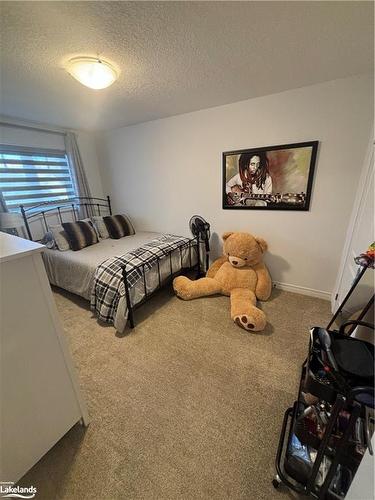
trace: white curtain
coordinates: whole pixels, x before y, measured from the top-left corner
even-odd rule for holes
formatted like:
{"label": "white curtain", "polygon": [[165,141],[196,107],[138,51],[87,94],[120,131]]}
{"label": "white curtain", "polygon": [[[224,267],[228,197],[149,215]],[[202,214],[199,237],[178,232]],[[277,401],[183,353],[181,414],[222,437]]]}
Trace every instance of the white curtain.
{"label": "white curtain", "polygon": [[[76,192],[79,197],[91,197],[91,194],[79,149],[77,141],[76,134],[72,132],[67,132],[64,137],[66,154],[73,174],[73,180]],[[86,207],[87,211],[82,205],[80,209],[80,217],[85,217],[93,214],[91,207]],[[84,203],[84,199],[80,201]]]}

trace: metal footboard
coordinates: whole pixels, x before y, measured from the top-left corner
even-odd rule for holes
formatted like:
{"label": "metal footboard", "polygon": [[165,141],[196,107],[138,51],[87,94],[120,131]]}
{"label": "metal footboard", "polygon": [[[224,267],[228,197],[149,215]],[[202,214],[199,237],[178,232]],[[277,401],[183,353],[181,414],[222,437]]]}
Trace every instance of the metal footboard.
{"label": "metal footboard", "polygon": [[[148,291],[146,273],[149,269],[146,268],[146,263],[139,264],[137,267],[141,269],[143,284],[143,288],[144,294],[142,299],[135,304],[132,303],[129,284],[127,277],[126,265],[123,267],[122,272],[123,276],[129,324],[132,329],[135,326],[134,315],[135,310],[137,309],[147,301],[158,291],[164,286],[168,284],[177,276],[192,270],[196,272],[197,278],[201,277],[201,268],[200,243],[198,238],[193,238],[176,249],[171,250],[162,256],[158,257],[154,265],[157,269],[158,275],[158,281],[156,286],[152,291]],[[180,266],[177,271],[173,271],[172,253],[179,252],[180,256]],[[169,272],[166,277],[162,278],[161,266],[162,262],[166,264],[169,260]],[[183,251],[188,249],[188,266],[184,265],[184,260]],[[196,254],[196,263],[195,261]]]}

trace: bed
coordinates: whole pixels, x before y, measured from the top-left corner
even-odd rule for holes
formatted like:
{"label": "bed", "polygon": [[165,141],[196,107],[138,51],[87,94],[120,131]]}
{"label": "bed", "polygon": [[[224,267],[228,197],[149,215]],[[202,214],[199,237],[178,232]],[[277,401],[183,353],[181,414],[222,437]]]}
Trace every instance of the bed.
{"label": "bed", "polygon": [[[64,251],[46,248],[43,253],[43,257],[48,277],[51,284],[78,295],[91,302],[91,307],[96,312],[100,311],[94,307],[96,296],[98,271],[112,258],[116,259],[134,252],[170,235],[164,235],[154,232],[138,232],[133,235],[117,239],[110,238],[101,240],[97,243],[77,251],[69,250]],[[172,280],[176,276],[188,270],[195,270],[199,275],[200,271],[199,245],[195,238],[173,237],[182,241],[178,248],[170,247],[169,251],[163,250],[148,263],[147,259],[131,268],[132,277],[136,271],[137,280],[130,280],[130,268],[121,260],[121,273],[122,277],[121,292],[117,294],[115,312],[107,322],[112,324],[120,333],[124,330],[128,320],[131,328],[135,326],[134,311],[157,291]],[[84,216],[90,217],[95,210],[99,215],[106,211],[112,215],[110,200],[108,196],[107,199],[95,198],[76,198],[62,204],[51,206],[51,202],[28,208],[21,207],[28,237],[33,240],[32,221],[40,220],[47,232],[51,217],[56,216],[60,222],[67,219],[71,215],[75,221]],[[101,319],[100,313],[96,315]]]}

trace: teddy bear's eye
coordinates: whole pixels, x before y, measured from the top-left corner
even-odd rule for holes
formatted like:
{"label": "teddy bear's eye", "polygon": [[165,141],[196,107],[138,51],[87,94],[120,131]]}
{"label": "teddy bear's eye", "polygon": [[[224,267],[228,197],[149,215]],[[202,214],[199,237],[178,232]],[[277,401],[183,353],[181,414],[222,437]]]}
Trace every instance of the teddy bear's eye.
{"label": "teddy bear's eye", "polygon": [[244,260],[247,261],[248,260],[245,256]]}

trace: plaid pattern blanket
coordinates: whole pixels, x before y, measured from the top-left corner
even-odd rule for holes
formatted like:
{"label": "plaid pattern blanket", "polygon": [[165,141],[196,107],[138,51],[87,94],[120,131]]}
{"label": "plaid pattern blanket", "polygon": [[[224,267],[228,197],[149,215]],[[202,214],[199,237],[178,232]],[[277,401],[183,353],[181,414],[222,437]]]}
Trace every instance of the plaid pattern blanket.
{"label": "plaid pattern blanket", "polygon": [[97,267],[94,277],[94,282],[92,287],[90,304],[91,308],[102,321],[109,323],[114,323],[117,309],[120,298],[125,295],[125,288],[123,280],[123,268],[125,267],[127,274],[127,279],[129,290],[136,285],[139,280],[143,278],[143,269],[146,271],[150,269],[155,265],[157,260],[167,255],[172,251],[189,246],[189,238],[182,237],[169,234],[164,234],[145,244],[140,247],[121,256],[117,256],[107,259]]}

